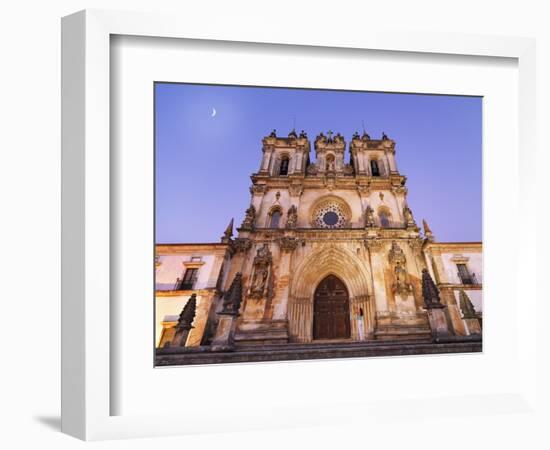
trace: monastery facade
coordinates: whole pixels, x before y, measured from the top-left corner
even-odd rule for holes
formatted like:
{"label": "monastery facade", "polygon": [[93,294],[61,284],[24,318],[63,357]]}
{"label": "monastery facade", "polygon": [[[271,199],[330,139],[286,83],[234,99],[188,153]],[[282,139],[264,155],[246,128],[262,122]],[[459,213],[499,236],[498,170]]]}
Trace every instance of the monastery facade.
{"label": "monastery facade", "polygon": [[421,230],[407,202],[406,177],[397,168],[395,142],[384,134],[381,139],[371,139],[367,133],[354,135],[348,145],[341,134],[319,134],[314,141],[315,162],[310,161],[311,143],[306,134],[293,131],[286,137],[278,137],[274,131],[262,141],[262,156],[258,171],[252,175],[251,202],[235,235],[232,220],[218,244],[158,244],[156,259],[156,340],[158,364],[174,364],[237,361],[245,353],[254,360],[277,359],[298,359],[299,353],[308,358],[364,355],[481,350],[482,308],[482,245],[478,242],[438,243],[425,220]]}

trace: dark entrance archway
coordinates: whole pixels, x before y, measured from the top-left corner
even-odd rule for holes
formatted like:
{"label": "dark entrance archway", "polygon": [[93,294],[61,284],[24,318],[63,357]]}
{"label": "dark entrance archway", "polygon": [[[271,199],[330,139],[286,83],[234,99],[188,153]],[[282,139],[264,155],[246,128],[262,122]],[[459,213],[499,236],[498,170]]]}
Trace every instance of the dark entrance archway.
{"label": "dark entrance archway", "polygon": [[317,287],[314,294],[313,339],[343,339],[350,338],[349,296],[347,289],[343,282],[337,277],[333,275],[329,275],[321,281]]}

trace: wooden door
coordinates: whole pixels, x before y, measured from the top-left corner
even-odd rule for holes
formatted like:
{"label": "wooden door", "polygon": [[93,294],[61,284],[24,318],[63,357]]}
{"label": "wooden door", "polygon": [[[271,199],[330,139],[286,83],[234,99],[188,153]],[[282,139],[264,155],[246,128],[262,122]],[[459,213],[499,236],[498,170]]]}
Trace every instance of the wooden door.
{"label": "wooden door", "polygon": [[330,275],[322,280],[315,291],[314,300],[313,339],[344,339],[350,337],[349,296],[346,288],[343,282],[335,276]]}

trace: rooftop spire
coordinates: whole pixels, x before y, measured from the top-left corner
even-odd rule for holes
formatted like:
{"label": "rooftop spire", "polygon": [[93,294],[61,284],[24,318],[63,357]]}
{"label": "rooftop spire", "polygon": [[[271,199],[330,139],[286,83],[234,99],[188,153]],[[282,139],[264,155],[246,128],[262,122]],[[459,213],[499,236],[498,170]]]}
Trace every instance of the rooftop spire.
{"label": "rooftop spire", "polygon": [[226,229],[225,229],[223,237],[221,238],[221,242],[224,243],[228,243],[233,235],[233,233],[234,219],[232,218],[229,223]]}

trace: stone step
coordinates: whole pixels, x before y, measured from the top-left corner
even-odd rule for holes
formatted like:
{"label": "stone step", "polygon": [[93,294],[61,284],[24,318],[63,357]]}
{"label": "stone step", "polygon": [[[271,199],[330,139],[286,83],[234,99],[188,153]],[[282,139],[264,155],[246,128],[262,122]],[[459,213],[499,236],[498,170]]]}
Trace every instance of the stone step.
{"label": "stone step", "polygon": [[155,361],[158,366],[242,362],[281,361],[334,358],[388,356],[398,356],[428,354],[482,352],[482,344],[480,338],[460,337],[454,337],[444,342],[438,342],[415,340],[410,341],[400,340],[368,341],[360,342],[321,344],[314,343],[304,344],[286,344],[243,347],[227,352],[212,352],[205,348],[198,349],[193,353],[180,349],[157,349]]}

